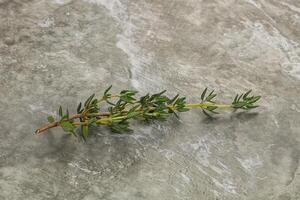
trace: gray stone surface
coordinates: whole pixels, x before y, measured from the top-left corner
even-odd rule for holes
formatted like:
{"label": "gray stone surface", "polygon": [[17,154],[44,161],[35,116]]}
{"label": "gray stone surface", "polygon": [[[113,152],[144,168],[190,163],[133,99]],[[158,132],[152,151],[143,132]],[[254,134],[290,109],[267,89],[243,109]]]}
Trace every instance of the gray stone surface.
{"label": "gray stone surface", "polygon": [[[95,200],[103,199],[108,200],[181,200],[185,199],[204,200],[270,200],[300,200],[300,194],[300,95],[300,1],[295,0],[119,0],[0,0],[0,199],[7,200],[25,199],[36,200],[48,199]],[[137,89],[144,93],[148,91],[156,92],[167,88],[171,94],[180,93],[188,96],[190,100],[196,100],[206,86],[216,89],[220,95],[219,99],[230,99],[237,93],[251,88],[263,97],[260,108],[251,113],[235,114],[224,112],[215,121],[209,121],[197,110],[182,114],[180,120],[171,119],[166,122],[155,122],[149,126],[145,124],[136,124],[134,134],[115,135],[100,129],[95,131],[86,144],[64,134],[61,129],[54,129],[41,136],[33,136],[34,130],[45,122],[46,116],[56,110],[59,104],[70,107],[93,92],[100,92],[112,83],[115,91],[127,88]]]}

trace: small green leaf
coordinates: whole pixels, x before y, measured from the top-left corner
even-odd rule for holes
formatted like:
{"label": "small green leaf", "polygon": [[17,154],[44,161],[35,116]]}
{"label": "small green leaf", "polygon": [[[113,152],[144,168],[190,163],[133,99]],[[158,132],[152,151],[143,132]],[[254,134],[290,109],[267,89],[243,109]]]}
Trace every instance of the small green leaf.
{"label": "small green leaf", "polygon": [[93,117],[93,118],[88,119],[88,125],[95,126],[96,126],[96,124],[97,118]]}
{"label": "small green leaf", "polygon": [[243,95],[242,93],[238,98],[237,101],[238,102],[239,102]]}
{"label": "small green leaf", "polygon": [[218,95],[216,94],[212,94],[214,95],[209,95],[206,99],[206,101],[210,101]]}
{"label": "small green leaf", "polygon": [[250,100],[248,102],[249,104],[257,102],[261,97],[262,96],[256,96],[254,97]]}
{"label": "small green leaf", "polygon": [[60,106],[59,109],[59,116],[62,117],[63,115],[62,106]]}
{"label": "small green leaf", "polygon": [[66,114],[62,116],[61,119],[61,120],[66,119],[68,119],[68,115]]}
{"label": "small green leaf", "polygon": [[173,110],[174,109],[168,108],[168,112],[174,114],[175,116],[175,117],[179,119],[179,118],[178,114]]}
{"label": "small green leaf", "polygon": [[121,96],[120,99],[125,102],[128,103],[133,103],[131,102],[135,100],[133,97],[129,96]]}
{"label": "small green leaf", "polygon": [[115,106],[116,104],[107,100],[106,101],[107,103],[111,105]]}
{"label": "small green leaf", "polygon": [[104,95],[106,95],[112,87],[112,85],[111,85],[105,90]]}
{"label": "small green leaf", "polygon": [[220,114],[220,113],[213,110],[209,112],[216,114]]}
{"label": "small green leaf", "polygon": [[259,107],[258,105],[247,105],[246,108],[251,109],[253,109]]}
{"label": "small green leaf", "polygon": [[64,121],[60,123],[60,125],[63,129],[65,132],[72,132],[73,133],[75,128],[76,128],[73,124],[67,121]]}
{"label": "small green leaf", "polygon": [[174,111],[173,113],[178,120],[179,118],[178,114]]}
{"label": "small green leaf", "polygon": [[250,88],[250,90],[246,92],[243,96],[243,99],[246,99],[249,94],[250,94],[252,90]]}
{"label": "small green leaf", "polygon": [[130,113],[134,111],[139,107],[141,106],[139,105],[137,105],[133,107],[128,111]]}
{"label": "small green leaf", "polygon": [[166,92],[166,90],[164,90],[160,92],[155,95],[160,96]]}
{"label": "small green leaf", "polygon": [[175,102],[175,104],[180,105],[186,104],[185,103],[185,101],[186,97],[180,97],[182,98],[178,98]]}
{"label": "small green leaf", "polygon": [[145,96],[140,97],[140,100],[139,101],[142,107],[148,100],[150,95],[148,94],[150,93],[146,94]]}
{"label": "small green leaf", "polygon": [[169,99],[169,104],[173,104],[177,99],[179,96],[179,94],[175,95],[170,101]]}
{"label": "small green leaf", "polygon": [[208,96],[211,96],[214,92],[216,90],[212,90]]}
{"label": "small green leaf", "polygon": [[48,120],[49,123],[53,123],[55,120],[53,116],[48,116],[47,120]]}
{"label": "small green leaf", "polygon": [[233,103],[237,103],[237,100],[239,95],[237,94],[234,99],[233,102]]}
{"label": "small green leaf", "polygon": [[122,121],[119,123],[111,123],[109,126],[113,132],[117,133],[128,132],[132,131],[129,127],[129,123],[126,121]]}
{"label": "small green leaf", "polygon": [[218,108],[217,106],[209,106],[208,105],[207,110],[212,111]]}
{"label": "small green leaf", "polygon": [[233,103],[233,108],[244,108],[245,105],[247,105],[247,102],[238,102],[234,104]]}
{"label": "small green leaf", "polygon": [[178,108],[177,111],[182,112],[186,112],[190,110],[187,108],[181,107],[183,108]]}
{"label": "small green leaf", "polygon": [[169,101],[169,98],[166,96],[162,95],[162,96],[157,97],[156,101],[162,103]]}
{"label": "small green leaf", "polygon": [[142,113],[139,112],[130,112],[127,116],[128,119],[137,117],[138,116]]}
{"label": "small green leaf", "polygon": [[202,92],[201,96],[201,100],[204,100],[207,90],[207,88],[204,88],[206,89]]}
{"label": "small green leaf", "polygon": [[82,125],[82,135],[84,139],[88,139],[87,138],[89,134],[89,127],[86,125]]}
{"label": "small green leaf", "polygon": [[207,117],[212,118],[213,118],[210,114],[203,109],[202,110],[202,111]]}
{"label": "small green leaf", "polygon": [[88,107],[92,99],[94,98],[95,94],[93,94],[85,101],[84,106],[87,107]]}
{"label": "small green leaf", "polygon": [[94,99],[91,103],[91,105],[96,106],[96,105],[98,101],[98,99]]}
{"label": "small green leaf", "polygon": [[77,108],[77,112],[78,114],[81,113],[81,109],[82,103],[80,102]]}

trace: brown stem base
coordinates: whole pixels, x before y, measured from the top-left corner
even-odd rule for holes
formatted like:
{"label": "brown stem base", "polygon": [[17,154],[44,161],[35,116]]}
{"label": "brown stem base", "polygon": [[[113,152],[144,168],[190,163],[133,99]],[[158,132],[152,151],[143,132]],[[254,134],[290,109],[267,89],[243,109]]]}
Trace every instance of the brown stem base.
{"label": "brown stem base", "polygon": [[108,112],[100,112],[102,113],[97,113],[81,114],[77,114],[73,116],[68,119],[66,119],[62,120],[47,124],[42,127],[38,128],[35,132],[35,134],[40,134],[48,130],[49,129],[59,126],[59,124],[63,121],[69,121],[80,118],[93,117],[97,117],[110,116],[110,113]]}

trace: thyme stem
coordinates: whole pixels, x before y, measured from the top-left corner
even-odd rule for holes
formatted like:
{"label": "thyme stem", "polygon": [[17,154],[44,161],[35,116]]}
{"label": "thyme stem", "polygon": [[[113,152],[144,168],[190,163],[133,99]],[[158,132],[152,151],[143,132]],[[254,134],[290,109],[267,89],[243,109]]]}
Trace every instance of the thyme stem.
{"label": "thyme stem", "polygon": [[186,106],[186,108],[201,107],[205,107],[214,106],[218,108],[232,108],[232,105],[230,104],[223,104],[207,103],[194,103],[190,104],[186,104],[185,108]]}
{"label": "thyme stem", "polygon": [[[85,102],[83,106],[81,102],[77,108],[77,114],[69,116],[68,108],[65,114],[61,106],[59,108],[59,115],[60,119],[55,121],[54,116],[49,116],[48,119],[49,123],[41,127],[35,131],[36,135],[42,133],[54,127],[61,126],[65,132],[69,132],[76,135],[75,129],[81,126],[81,135],[85,140],[88,135],[89,126],[98,124],[107,125],[114,131],[118,132],[129,131],[129,119],[134,119],[139,118],[148,120],[151,119],[165,118],[171,115],[175,115],[177,118],[179,112],[185,112],[192,108],[200,108],[204,114],[210,117],[213,114],[217,114],[216,109],[240,109],[249,110],[257,107],[256,103],[260,98],[260,96],[249,96],[251,90],[236,96],[231,104],[224,104],[216,103],[214,99],[217,95],[212,90],[208,95],[207,88],[201,94],[201,103],[187,103],[184,97],[180,97],[177,95],[171,98],[163,94],[167,91],[163,91],[153,95],[148,94],[137,99],[135,96],[138,92],[130,90],[123,90],[118,94],[109,94],[110,86],[104,93],[102,97],[98,99],[94,98],[95,94],[91,95]],[[101,112],[100,105],[105,102],[109,105],[107,112]],[[111,102],[112,99],[116,99],[115,101]]]}
{"label": "thyme stem", "polygon": [[[35,132],[37,134],[43,133],[44,132],[49,129],[59,126],[60,123],[63,122],[68,121],[72,121],[72,120],[84,117],[99,117],[108,116],[112,115],[108,112],[101,112],[99,113],[79,114],[74,115],[68,119],[65,119],[57,121],[47,124],[42,127],[38,128]],[[74,125],[79,125],[76,123],[74,123]]]}

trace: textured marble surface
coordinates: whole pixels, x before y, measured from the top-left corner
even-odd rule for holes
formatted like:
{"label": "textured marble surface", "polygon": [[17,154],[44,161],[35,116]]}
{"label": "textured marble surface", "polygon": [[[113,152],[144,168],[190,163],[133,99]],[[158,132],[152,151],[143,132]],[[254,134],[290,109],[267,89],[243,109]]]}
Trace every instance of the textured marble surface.
{"label": "textured marble surface", "polygon": [[[295,0],[7,0],[0,0],[0,200],[34,200],[56,199],[85,200],[181,200],[185,199],[204,200],[300,200],[300,194],[300,33],[300,1]],[[188,96],[190,100],[197,100],[205,87],[215,88],[220,95],[220,99],[230,99],[237,93],[250,88],[263,96],[261,107],[254,112],[241,114],[223,113],[214,121],[208,120],[197,110],[181,115],[181,120],[171,119],[163,123],[155,122],[149,126],[144,124],[135,124],[134,134],[113,135],[100,129],[95,131],[86,144],[66,135],[59,129],[54,129],[41,136],[34,136],[33,132],[60,104],[71,107],[93,92],[100,92],[111,83],[115,86],[114,91],[129,88],[140,90],[143,94],[148,91],[156,92],[167,88],[171,94],[180,93]]]}

